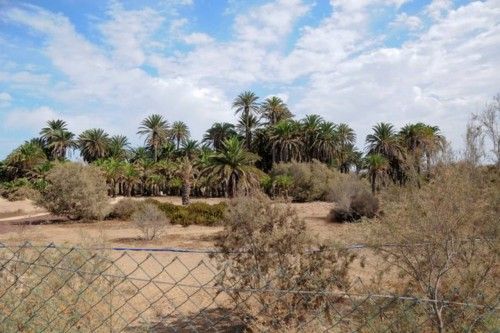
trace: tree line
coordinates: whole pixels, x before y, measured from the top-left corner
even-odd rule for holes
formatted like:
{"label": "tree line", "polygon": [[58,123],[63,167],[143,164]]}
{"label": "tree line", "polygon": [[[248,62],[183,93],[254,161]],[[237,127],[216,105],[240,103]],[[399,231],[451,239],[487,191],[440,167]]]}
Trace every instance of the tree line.
{"label": "tree line", "polygon": [[259,185],[259,179],[278,163],[319,161],[344,173],[353,172],[366,173],[370,180],[374,192],[389,182],[404,185],[413,172],[420,178],[430,177],[432,158],[442,150],[446,142],[438,127],[422,123],[409,124],[398,130],[391,123],[377,123],[366,139],[365,153],[355,147],[356,135],[353,129],[345,123],[335,124],[314,113],[297,120],[283,99],[275,96],[267,98],[261,102],[255,93],[246,90],[234,99],[232,107],[238,120],[234,123],[222,122],[214,123],[205,133],[201,142],[192,139],[188,125],[180,120],[170,123],[164,115],[156,114],[149,115],[139,124],[137,134],[144,139],[144,146],[132,147],[128,138],[123,135],[111,136],[100,128],[88,129],[77,135],[69,131],[66,122],[60,119],[48,121],[38,137],[25,142],[8,155],[1,165],[1,176],[4,182],[26,177],[30,181],[43,183],[44,175],[54,163],[67,160],[70,151],[78,151],[83,161],[99,166],[106,176],[110,195],[139,195],[182,194],[187,203],[191,190],[197,195],[210,196],[234,196],[237,191],[247,191]]}

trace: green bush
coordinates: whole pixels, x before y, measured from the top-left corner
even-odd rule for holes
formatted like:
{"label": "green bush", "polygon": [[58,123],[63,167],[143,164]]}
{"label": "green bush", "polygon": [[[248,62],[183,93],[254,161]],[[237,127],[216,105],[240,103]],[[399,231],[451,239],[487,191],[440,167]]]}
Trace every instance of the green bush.
{"label": "green bush", "polygon": [[334,185],[336,180],[339,176],[339,172],[331,169],[324,164],[317,161],[309,163],[298,163],[296,162],[276,164],[270,174],[275,181],[275,189],[290,195],[294,201],[305,202],[319,200],[327,200],[330,190]]}
{"label": "green bush", "polygon": [[[154,204],[162,211],[172,224],[179,224],[185,226],[193,224],[198,225],[204,225],[211,226],[220,224],[224,218],[225,211],[227,206],[224,202],[212,205],[201,202],[193,203],[189,205],[185,206],[176,205],[171,203],[162,202],[152,199],[148,199],[139,204]],[[110,218],[120,218],[118,210],[121,210],[127,213],[129,219],[132,214],[128,209],[118,207],[116,212],[111,213]],[[138,209],[139,205],[137,202],[132,204],[134,211]]]}

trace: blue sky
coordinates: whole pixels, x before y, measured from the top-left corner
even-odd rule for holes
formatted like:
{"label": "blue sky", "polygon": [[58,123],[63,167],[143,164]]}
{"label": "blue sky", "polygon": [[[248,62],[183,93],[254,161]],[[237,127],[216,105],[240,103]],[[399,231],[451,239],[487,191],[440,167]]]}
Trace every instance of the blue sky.
{"label": "blue sky", "polygon": [[198,138],[215,121],[235,121],[230,102],[240,92],[251,88],[262,98],[273,95],[283,97],[297,117],[316,112],[332,122],[348,122],[358,133],[358,147],[363,148],[363,139],[377,121],[388,121],[400,126],[410,122],[422,121],[439,126],[457,150],[462,147],[465,124],[471,112],[477,112],[500,88],[500,0],[476,2],[443,0],[267,0],[249,1],[225,0],[99,1],[76,0],[18,1],[0,0],[0,159],[26,139],[36,136],[47,119],[64,118],[75,133],[94,127],[104,128],[111,134],[127,134],[135,145],[142,141],[135,135],[139,121],[151,113],[162,113],[170,122],[181,120],[188,124],[194,137]]}

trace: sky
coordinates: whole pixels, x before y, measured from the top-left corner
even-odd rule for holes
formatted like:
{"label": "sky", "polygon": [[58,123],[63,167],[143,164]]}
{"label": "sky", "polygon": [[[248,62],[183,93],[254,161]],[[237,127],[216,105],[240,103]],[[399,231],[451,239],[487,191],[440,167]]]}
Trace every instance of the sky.
{"label": "sky", "polygon": [[152,1],[58,0],[20,1],[0,0],[0,159],[25,140],[36,136],[47,120],[63,118],[75,134],[89,128],[102,128],[111,134],[125,134],[135,146],[144,143],[136,133],[139,122],[151,113],[163,114],[170,122],[183,121],[189,125],[193,137],[199,139],[207,128],[215,121],[235,122],[235,117],[231,107],[232,100],[243,91],[252,90],[262,99],[274,95],[283,98],[296,117],[317,113],[329,121],[348,123],[358,133],[357,146],[363,150],[365,137],[377,122],[391,122],[397,127],[419,121],[438,126],[456,149],[462,148],[466,123],[471,113],[480,111],[500,90],[500,0],[481,1],[421,0],[163,0]]}

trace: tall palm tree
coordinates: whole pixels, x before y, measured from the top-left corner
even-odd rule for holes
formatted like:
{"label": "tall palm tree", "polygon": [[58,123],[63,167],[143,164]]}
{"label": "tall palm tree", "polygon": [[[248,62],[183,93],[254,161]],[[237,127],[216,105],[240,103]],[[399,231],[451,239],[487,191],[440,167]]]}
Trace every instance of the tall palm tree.
{"label": "tall palm tree", "polygon": [[247,149],[251,150],[251,144],[253,141],[254,133],[258,128],[260,124],[258,117],[252,114],[242,114],[239,119],[236,127],[238,131],[245,139],[245,144]]}
{"label": "tall palm tree", "polygon": [[217,182],[223,182],[230,197],[234,197],[239,190],[246,190],[258,186],[259,182],[259,171],[254,165],[259,158],[258,156],[246,150],[241,142],[237,138],[233,137],[224,141],[222,150],[209,157],[208,166],[204,171],[211,179]]}
{"label": "tall palm tree", "polygon": [[356,139],[356,135],[353,129],[346,124],[342,123],[336,126],[336,135],[338,143],[336,158],[338,165],[340,171],[344,173],[348,173],[350,165],[354,156],[354,144]]}
{"label": "tall palm tree", "polygon": [[140,125],[138,133],[140,135],[146,136],[145,142],[148,147],[153,151],[153,158],[155,162],[158,160],[158,156],[159,148],[168,140],[169,132],[169,124],[167,120],[161,115],[157,114],[152,114],[143,120]]}
{"label": "tall palm tree", "polygon": [[273,163],[280,162],[288,162],[293,159],[296,160],[301,160],[302,140],[300,130],[300,125],[296,121],[290,120],[285,120],[278,123],[271,128],[270,141],[271,141],[272,157]]}
{"label": "tall palm tree", "polygon": [[171,138],[176,144],[177,151],[180,147],[180,144],[185,142],[185,141],[189,139],[190,135],[190,132],[188,127],[184,122],[180,121],[175,121],[172,125],[170,132],[171,132]]}
{"label": "tall palm tree", "polygon": [[388,160],[380,153],[372,153],[367,156],[365,161],[368,168],[368,171],[370,176],[372,193],[375,194],[377,187],[377,179],[381,177],[385,173],[389,166]]}
{"label": "tall palm tree", "polygon": [[423,139],[422,144],[423,148],[426,158],[426,165],[427,177],[430,177],[431,163],[431,158],[439,152],[444,150],[446,143],[446,138],[442,135],[438,126],[432,126],[426,125],[424,131]]}
{"label": "tall palm tree", "polygon": [[373,127],[373,134],[367,135],[366,140],[367,145],[368,153],[377,153],[381,154],[387,158],[400,157],[402,152],[402,147],[399,140],[396,132],[393,125],[388,123],[381,122],[377,124]]}
{"label": "tall palm tree", "polygon": [[337,126],[331,122],[322,122],[319,126],[317,135],[313,144],[315,155],[320,161],[327,163],[331,163],[335,157],[339,150],[339,142],[337,130]]}
{"label": "tall palm tree", "polygon": [[45,142],[47,146],[51,151],[51,158],[55,160],[61,160],[65,158],[67,150],[76,147],[74,140],[74,134],[68,131],[67,127],[67,123],[62,120],[58,119],[56,120],[49,120],[46,127],[42,128],[40,132],[41,137]]}
{"label": "tall palm tree", "polygon": [[78,146],[81,155],[86,162],[90,163],[107,156],[109,147],[109,137],[107,133],[102,129],[95,128],[84,131],[80,134],[77,141]]}
{"label": "tall palm tree", "polygon": [[[250,91],[245,91],[237,96],[233,102],[232,106],[236,114],[241,113],[242,115],[242,119],[246,121],[251,121],[250,115],[253,115],[257,113],[259,109],[258,96],[254,93]],[[251,130],[249,126],[245,126],[245,144],[248,150],[251,145]],[[244,125],[250,125],[245,123]]]}
{"label": "tall palm tree", "polygon": [[188,205],[190,202],[190,198],[191,188],[195,179],[197,172],[196,166],[189,157],[184,157],[180,159],[178,164],[177,169],[175,174],[182,180],[181,194],[182,200],[182,205]]}
{"label": "tall palm tree", "polygon": [[110,138],[109,143],[109,157],[110,157],[118,161],[123,161],[129,158],[129,150],[130,144],[127,137],[123,135],[115,135]]}
{"label": "tall palm tree", "polygon": [[272,126],[279,122],[283,120],[292,118],[293,114],[289,111],[288,107],[281,98],[274,96],[267,98],[261,106],[260,112],[267,121],[267,125]]}
{"label": "tall palm tree", "polygon": [[323,122],[323,118],[318,115],[313,114],[311,115],[306,115],[305,118],[301,120],[303,141],[304,142],[305,158],[306,161],[310,161],[317,156],[315,150],[314,152],[315,147],[315,143],[318,135],[320,126]]}
{"label": "tall palm tree", "polygon": [[221,123],[216,122],[206,132],[203,138],[202,143],[208,143],[216,150],[220,150],[223,146],[223,142],[228,139],[237,135],[234,124],[226,123],[227,122]]}

